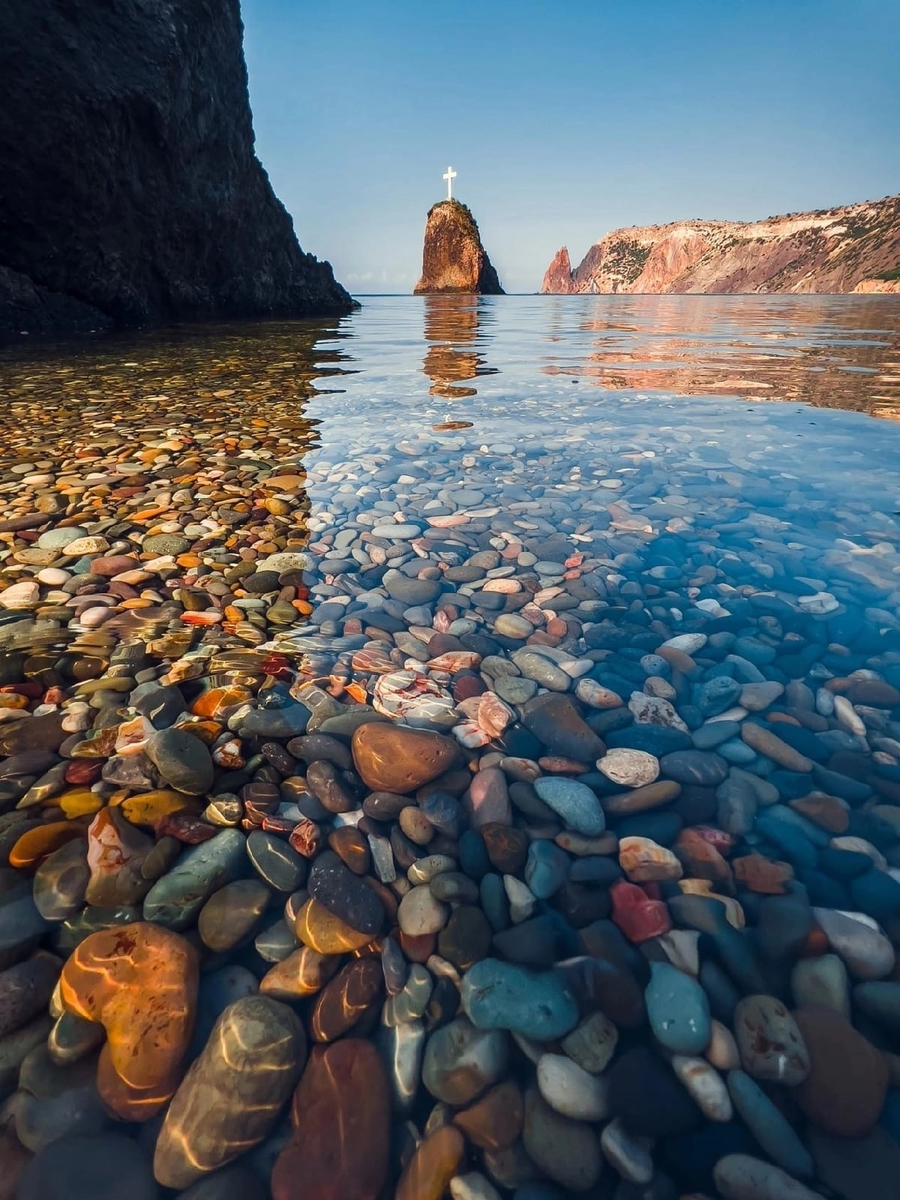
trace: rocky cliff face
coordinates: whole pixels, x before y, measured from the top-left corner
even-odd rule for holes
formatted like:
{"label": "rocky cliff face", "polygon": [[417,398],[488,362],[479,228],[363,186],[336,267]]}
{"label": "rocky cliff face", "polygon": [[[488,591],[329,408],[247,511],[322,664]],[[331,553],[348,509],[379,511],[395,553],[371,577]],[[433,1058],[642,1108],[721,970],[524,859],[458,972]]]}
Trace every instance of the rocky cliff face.
{"label": "rocky cliff face", "polygon": [[353,307],[350,297],[334,280],[331,267],[300,250],[289,215],[277,199],[254,150],[238,0],[29,0],[0,6],[0,331],[87,328],[196,318],[341,313]]}
{"label": "rocky cliff face", "polygon": [[883,290],[878,283],[888,284],[900,264],[900,196],[838,208],[771,218],[751,224],[700,220],[615,230],[593,245],[577,268],[568,270],[568,251],[559,251],[544,276],[542,293],[751,293],[755,292],[834,293]]}
{"label": "rocky cliff face", "polygon": [[414,290],[415,294],[454,293],[504,294],[497,273],[481,243],[478,227],[468,207],[455,199],[435,204],[428,213],[424,242],[422,275]]}

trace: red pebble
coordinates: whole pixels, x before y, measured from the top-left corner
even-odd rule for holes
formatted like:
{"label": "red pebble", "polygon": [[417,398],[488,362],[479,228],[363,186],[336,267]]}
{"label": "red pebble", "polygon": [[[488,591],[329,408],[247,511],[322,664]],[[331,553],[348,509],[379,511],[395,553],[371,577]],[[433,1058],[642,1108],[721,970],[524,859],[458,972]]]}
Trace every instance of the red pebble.
{"label": "red pebble", "polygon": [[50,687],[44,694],[42,703],[52,705],[60,705],[66,700],[66,695],[62,688],[56,687]]}
{"label": "red pebble", "polygon": [[629,941],[639,943],[668,932],[672,927],[671,919],[666,905],[663,901],[650,898],[639,886],[620,879],[611,887],[609,892],[613,905],[612,919]]}
{"label": "red pebble", "polygon": [[730,834],[723,830],[708,826],[696,826],[693,831],[702,838],[706,843],[714,848],[725,857],[733,847],[736,839]]}
{"label": "red pebble", "polygon": [[16,684],[6,685],[0,687],[0,692],[8,694],[16,694],[25,696],[30,699],[37,699],[42,695],[44,690],[41,684],[33,681]]}
{"label": "red pebble", "polygon": [[185,844],[192,845],[198,845],[214,837],[220,830],[215,826],[203,822],[200,818],[184,812],[178,812],[165,815],[154,824],[154,831],[157,839],[168,835]]}
{"label": "red pebble", "polygon": [[65,782],[75,785],[90,785],[97,781],[101,776],[104,763],[98,760],[82,759],[69,761],[64,776]]}
{"label": "red pebble", "polygon": [[321,844],[322,837],[320,827],[310,820],[306,818],[296,824],[288,840],[292,848],[303,857],[312,858],[317,854]]}
{"label": "red pebble", "polygon": [[452,693],[454,701],[458,703],[470,698],[482,695],[487,689],[481,678],[475,674],[460,673],[455,676],[452,685]]}

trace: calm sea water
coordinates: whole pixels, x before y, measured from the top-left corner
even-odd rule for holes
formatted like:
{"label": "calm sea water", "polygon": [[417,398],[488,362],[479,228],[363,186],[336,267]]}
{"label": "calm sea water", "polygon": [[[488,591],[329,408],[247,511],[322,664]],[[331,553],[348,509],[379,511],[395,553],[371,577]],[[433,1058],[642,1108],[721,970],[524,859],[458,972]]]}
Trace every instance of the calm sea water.
{"label": "calm sea water", "polygon": [[310,534],[332,533],[378,502],[415,521],[440,502],[422,481],[432,474],[478,490],[481,508],[496,527],[537,520],[590,543],[593,517],[612,498],[623,502],[638,534],[688,527],[714,529],[725,547],[738,536],[728,526],[752,513],[762,561],[790,549],[815,562],[807,573],[825,587],[832,561],[865,555],[867,575],[893,591],[900,493],[900,297],[529,296],[525,297],[366,297],[359,312],[338,321],[191,327],[63,344],[18,344],[0,352],[0,395],[5,397],[0,465],[13,500],[16,463],[52,464],[64,456],[106,453],[109,447],[185,429],[215,454],[242,455],[241,434],[265,423],[267,446],[307,469]]}

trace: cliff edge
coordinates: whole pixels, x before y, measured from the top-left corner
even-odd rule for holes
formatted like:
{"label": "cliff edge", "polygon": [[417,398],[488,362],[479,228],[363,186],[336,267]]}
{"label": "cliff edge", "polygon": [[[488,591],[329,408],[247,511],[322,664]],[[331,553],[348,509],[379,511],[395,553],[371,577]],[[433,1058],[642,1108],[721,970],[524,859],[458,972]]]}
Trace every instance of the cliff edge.
{"label": "cliff edge", "polygon": [[428,213],[424,239],[422,275],[414,290],[414,294],[455,293],[471,293],[493,295],[505,295],[495,269],[482,245],[477,224],[469,208],[456,200],[447,200],[434,205]]}
{"label": "cliff edge", "polygon": [[580,264],[572,271],[566,249],[559,251],[544,276],[541,292],[557,294],[580,293],[833,293],[891,290],[877,285],[896,280],[900,261],[900,195],[832,209],[770,217],[755,223],[694,220],[614,230],[592,246]]}
{"label": "cliff edge", "polygon": [[201,318],[337,314],[349,311],[354,302],[333,277],[331,266],[300,250],[290,216],[278,200],[255,153],[238,0],[29,0],[0,6],[0,331],[79,329]]}

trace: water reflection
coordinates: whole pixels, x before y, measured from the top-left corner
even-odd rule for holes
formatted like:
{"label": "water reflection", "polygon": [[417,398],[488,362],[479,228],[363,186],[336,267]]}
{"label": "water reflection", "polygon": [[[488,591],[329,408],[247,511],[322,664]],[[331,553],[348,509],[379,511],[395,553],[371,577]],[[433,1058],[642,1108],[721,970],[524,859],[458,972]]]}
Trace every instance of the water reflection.
{"label": "water reflection", "polygon": [[573,312],[565,297],[554,307],[549,324],[552,341],[563,344],[541,368],[547,374],[582,378],[607,391],[663,391],[685,396],[726,394],[754,400],[798,401],[817,407],[852,409],[891,419],[900,419],[900,302],[890,297],[802,296],[619,296],[592,298]]}
{"label": "water reflection", "polygon": [[427,347],[422,369],[432,382],[429,394],[450,399],[458,399],[477,395],[477,387],[457,385],[480,376],[498,374],[497,369],[488,367],[480,350],[488,339],[489,328],[495,319],[490,302],[480,297],[464,295],[430,295],[425,297],[424,335]]}

